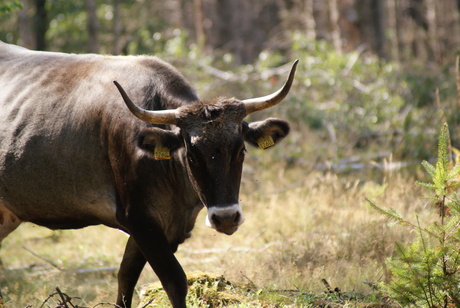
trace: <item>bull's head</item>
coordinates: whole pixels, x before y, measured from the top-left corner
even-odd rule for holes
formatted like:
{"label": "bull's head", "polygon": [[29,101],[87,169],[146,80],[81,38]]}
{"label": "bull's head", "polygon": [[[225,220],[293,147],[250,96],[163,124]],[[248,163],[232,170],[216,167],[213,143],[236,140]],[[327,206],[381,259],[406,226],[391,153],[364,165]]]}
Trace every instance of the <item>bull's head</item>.
{"label": "bull's head", "polygon": [[138,118],[149,123],[175,125],[180,128],[178,132],[151,127],[143,142],[155,145],[155,155],[157,159],[167,158],[169,152],[184,148],[186,153],[181,157],[184,161],[190,180],[201,201],[208,209],[206,225],[229,235],[235,232],[243,222],[244,218],[239,203],[239,191],[245,151],[244,141],[264,149],[274,145],[286,136],[289,132],[289,126],[286,121],[272,118],[262,121],[248,123],[242,120],[249,114],[269,108],[279,103],[285,98],[289,91],[293,81],[298,60],[293,65],[287,81],[281,89],[271,95],[241,101],[236,99],[219,99],[207,104],[199,102],[172,110],[148,110],[140,108],[133,103],[120,85],[115,83],[130,111]]}

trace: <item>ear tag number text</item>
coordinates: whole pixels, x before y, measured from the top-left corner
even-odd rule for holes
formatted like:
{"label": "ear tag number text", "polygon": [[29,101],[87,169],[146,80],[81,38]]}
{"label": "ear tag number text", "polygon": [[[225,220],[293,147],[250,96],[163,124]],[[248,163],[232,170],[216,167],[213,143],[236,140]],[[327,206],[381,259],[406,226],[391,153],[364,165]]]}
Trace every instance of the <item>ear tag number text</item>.
{"label": "ear tag number text", "polygon": [[270,135],[266,135],[268,136],[263,136],[258,139],[257,142],[258,146],[262,149],[264,150],[274,145],[275,145],[275,143],[273,139]]}
{"label": "ear tag number text", "polygon": [[170,151],[168,147],[165,147],[157,145],[154,150],[154,159],[157,160],[165,160],[170,159]]}

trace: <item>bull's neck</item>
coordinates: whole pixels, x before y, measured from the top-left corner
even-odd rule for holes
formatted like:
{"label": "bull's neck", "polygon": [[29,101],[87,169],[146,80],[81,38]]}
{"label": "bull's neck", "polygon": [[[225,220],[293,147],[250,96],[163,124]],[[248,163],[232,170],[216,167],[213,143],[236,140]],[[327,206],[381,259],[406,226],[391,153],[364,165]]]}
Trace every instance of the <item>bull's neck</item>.
{"label": "bull's neck", "polygon": [[185,239],[189,237],[192,230],[195,224],[196,218],[199,212],[203,207],[198,195],[195,191],[187,174],[186,168],[184,164],[184,151],[181,148],[172,155],[170,160],[161,162],[162,167],[164,174],[164,181],[163,186],[170,196],[168,203],[161,205],[170,208],[166,215],[161,215],[161,221],[165,234],[172,245],[182,243]]}

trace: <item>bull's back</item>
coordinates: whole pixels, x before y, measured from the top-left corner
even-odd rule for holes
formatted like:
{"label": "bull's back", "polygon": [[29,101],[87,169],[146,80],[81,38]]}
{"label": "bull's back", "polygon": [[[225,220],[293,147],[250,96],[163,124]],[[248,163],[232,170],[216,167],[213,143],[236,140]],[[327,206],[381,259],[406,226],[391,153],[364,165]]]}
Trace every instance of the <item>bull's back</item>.
{"label": "bull's back", "polygon": [[[6,207],[21,219],[56,228],[71,228],[98,223],[116,226],[115,213],[115,181],[111,163],[132,165],[137,158],[135,134],[145,123],[137,119],[128,111],[112,81],[117,79],[141,107],[153,109],[172,109],[197,100],[196,94],[181,75],[171,66],[154,57],[144,56],[122,56],[80,55],[32,51],[0,42],[0,207]],[[126,151],[124,158],[132,161],[111,162],[108,158],[118,155],[112,151]],[[108,144],[110,138],[117,141],[116,150]]]}
{"label": "bull's back", "polygon": [[102,223],[114,223],[114,203],[115,195],[104,134],[102,118],[108,110],[122,112],[122,107],[116,97],[116,93],[106,90],[116,74],[103,74],[104,62],[102,57],[93,55],[81,56],[53,53],[33,52],[19,47],[2,44],[0,48],[0,128],[0,202],[23,220],[31,221],[52,227],[77,227],[83,224]]}

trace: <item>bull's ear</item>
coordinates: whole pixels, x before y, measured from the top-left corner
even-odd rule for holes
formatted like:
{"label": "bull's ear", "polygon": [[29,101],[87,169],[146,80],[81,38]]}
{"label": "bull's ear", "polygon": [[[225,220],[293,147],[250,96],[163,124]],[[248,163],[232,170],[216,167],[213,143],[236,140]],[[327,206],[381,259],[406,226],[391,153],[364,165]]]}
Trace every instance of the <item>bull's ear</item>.
{"label": "bull's ear", "polygon": [[280,119],[270,118],[263,121],[260,121],[248,123],[243,123],[243,132],[245,141],[254,146],[259,147],[264,150],[276,144],[288,135],[290,128],[288,122]]}
{"label": "bull's ear", "polygon": [[138,145],[141,149],[145,151],[147,155],[152,157],[157,160],[169,159],[172,152],[183,146],[183,142],[178,131],[165,130],[160,128],[154,127],[150,127],[143,129],[140,133],[138,141]]}

